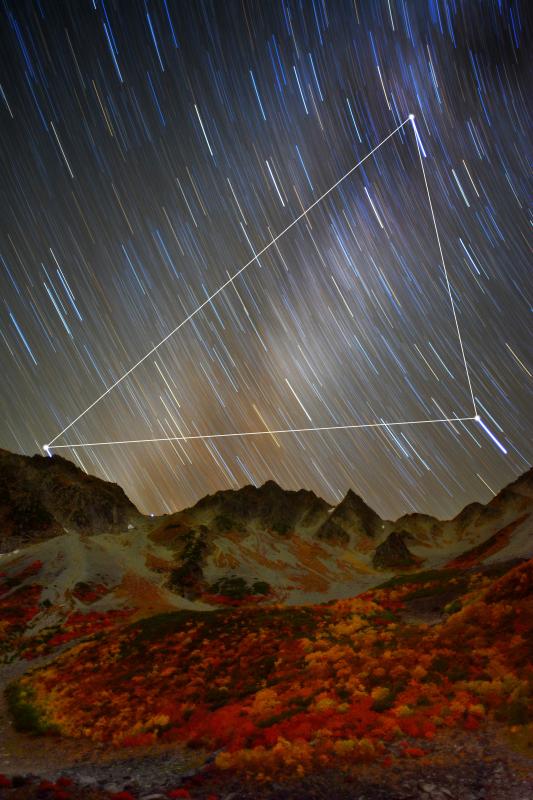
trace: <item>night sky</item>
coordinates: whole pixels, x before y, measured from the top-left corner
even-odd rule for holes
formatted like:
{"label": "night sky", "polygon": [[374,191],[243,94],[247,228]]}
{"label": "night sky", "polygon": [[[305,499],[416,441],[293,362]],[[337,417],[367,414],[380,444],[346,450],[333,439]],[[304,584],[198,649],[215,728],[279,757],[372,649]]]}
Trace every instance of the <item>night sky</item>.
{"label": "night sky", "polygon": [[[1,192],[0,259],[1,447],[31,455],[53,440],[55,445],[326,427],[335,430],[56,449],[90,472],[121,484],[142,511],[160,513],[190,505],[206,493],[272,479],[287,488],[309,488],[334,503],[351,487],[385,517],[419,509],[446,518],[474,499],[482,502],[532,465],[531,437],[533,356],[530,331],[532,277],[528,207],[531,145],[527,100],[531,85],[531,20],[526,19],[527,0],[349,0],[232,0],[211,2],[164,0],[3,0],[0,57]],[[482,420],[344,429],[339,426],[473,417],[477,411]],[[192,317],[86,413],[86,409],[192,313]],[[450,284],[448,288],[428,196],[428,188]],[[470,391],[454,315],[455,310],[471,381]],[[329,192],[362,158],[364,162]]]}

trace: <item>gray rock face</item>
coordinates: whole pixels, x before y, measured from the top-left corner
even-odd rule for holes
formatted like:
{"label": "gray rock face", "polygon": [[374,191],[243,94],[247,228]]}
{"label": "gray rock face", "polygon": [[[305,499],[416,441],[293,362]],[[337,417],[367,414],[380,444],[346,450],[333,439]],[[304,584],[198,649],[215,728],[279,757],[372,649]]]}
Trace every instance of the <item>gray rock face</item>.
{"label": "gray rock face", "polygon": [[38,540],[46,539],[62,534],[66,530],[93,534],[121,529],[141,515],[119,486],[87,474],[67,460],[55,455],[50,458],[37,455],[29,457],[16,454],[0,449],[0,551],[12,550]]}
{"label": "gray rock face", "polygon": [[417,559],[409,550],[405,543],[406,533],[393,531],[382,544],[377,547],[374,554],[372,562],[375,569],[398,570],[408,568],[417,564]]}

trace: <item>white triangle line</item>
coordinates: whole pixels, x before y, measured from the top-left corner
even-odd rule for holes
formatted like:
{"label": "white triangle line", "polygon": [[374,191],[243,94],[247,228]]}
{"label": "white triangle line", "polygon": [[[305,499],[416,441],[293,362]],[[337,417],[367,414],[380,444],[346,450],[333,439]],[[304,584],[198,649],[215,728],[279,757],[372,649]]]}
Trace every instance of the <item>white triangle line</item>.
{"label": "white triangle line", "polygon": [[249,261],[236,272],[172,330],[156,345],[152,348],[128,370],[110,386],[46,445],[45,450],[51,447],[55,441],[67,431],[96,405],[148,358],[155,352],[184,325],[188,322],[229,285],[243,272],[295,225],[305,217],[307,213],[319,203],[337,187],[363,163],[409,122],[414,120],[414,115],[410,114],[407,118],[390,133],[364,157],[352,167],[338,180],[284,229],[279,233]]}
{"label": "white triangle line", "polygon": [[477,409],[464,349],[454,302],[447,270],[440,239],[425,170],[422,155],[420,141],[414,117],[411,118],[423,176],[432,218],[440,255],[450,301],[464,365],[473,407],[474,415],[477,416]]}
{"label": "white triangle line", "polygon": [[155,438],[83,443],[51,446],[47,444],[44,448],[47,452],[52,450],[97,447],[109,445],[118,445],[141,444],[152,442],[166,442],[199,440],[256,436],[316,432],[323,432],[341,430],[348,430],[397,426],[442,423],[453,423],[459,421],[479,421],[478,415],[466,417],[458,417],[395,422],[386,422],[359,424],[282,429],[278,430],[269,429],[256,431],[189,435]]}

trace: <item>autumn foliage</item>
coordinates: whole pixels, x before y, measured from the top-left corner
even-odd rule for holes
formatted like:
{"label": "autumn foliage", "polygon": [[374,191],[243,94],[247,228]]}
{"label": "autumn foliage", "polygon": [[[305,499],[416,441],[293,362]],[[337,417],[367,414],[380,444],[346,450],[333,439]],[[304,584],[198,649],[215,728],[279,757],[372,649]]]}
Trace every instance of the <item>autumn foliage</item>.
{"label": "autumn foliage", "polygon": [[12,574],[0,573],[0,655],[12,657],[15,652],[21,657],[30,660],[53,652],[58,647],[74,640],[83,639],[101,631],[111,629],[131,615],[133,609],[114,609],[106,611],[95,611],[89,606],[109,592],[106,586],[96,584],[77,584],[71,594],[80,604],[80,610],[64,614],[64,619],[53,626],[44,626],[38,634],[32,635],[28,628],[29,624],[35,621],[39,614],[46,613],[51,604],[42,600],[43,586],[39,581],[43,565],[41,561],[35,560]]}
{"label": "autumn foliage", "polygon": [[[67,626],[94,624],[100,636],[77,644],[47,667],[22,678],[18,685],[45,718],[65,736],[84,737],[113,746],[175,742],[219,751],[215,762],[220,769],[236,769],[260,779],[268,774],[301,775],[320,767],[377,760],[390,764],[390,753],[408,758],[424,758],[438,732],[457,729],[475,731],[489,719],[510,725],[526,724],[531,715],[533,617],[532,598],[533,560],[497,577],[475,573],[457,576],[454,572],[409,577],[354,598],[316,606],[231,608],[207,612],[176,612],[116,626],[108,632],[90,614],[68,619]],[[438,595],[444,585],[457,587],[460,596],[438,625],[411,622],[407,610],[413,597]]]}
{"label": "autumn foliage", "polygon": [[33,578],[42,570],[42,562],[36,560],[9,577],[4,573],[0,573],[0,650],[5,649],[14,638],[24,632],[27,626],[40,611],[39,604],[42,588],[38,583],[34,583]]}

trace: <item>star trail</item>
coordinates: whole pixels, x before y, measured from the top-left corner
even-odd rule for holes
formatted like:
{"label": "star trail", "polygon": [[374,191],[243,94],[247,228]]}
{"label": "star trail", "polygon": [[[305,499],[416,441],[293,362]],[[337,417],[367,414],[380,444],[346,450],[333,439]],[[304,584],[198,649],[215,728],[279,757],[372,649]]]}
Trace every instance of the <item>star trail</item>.
{"label": "star trail", "polygon": [[90,472],[121,484],[143,511],[161,513],[188,505],[207,493],[273,479],[286,488],[310,488],[335,503],[352,487],[384,517],[419,510],[448,517],[472,500],[488,501],[492,492],[531,466],[531,279],[529,181],[531,146],[528,110],[531,28],[524,3],[385,0],[195,3],[168,0],[45,2],[2,2],[0,93],[2,212],[0,223],[2,447],[32,455],[46,442]]}

